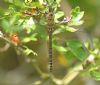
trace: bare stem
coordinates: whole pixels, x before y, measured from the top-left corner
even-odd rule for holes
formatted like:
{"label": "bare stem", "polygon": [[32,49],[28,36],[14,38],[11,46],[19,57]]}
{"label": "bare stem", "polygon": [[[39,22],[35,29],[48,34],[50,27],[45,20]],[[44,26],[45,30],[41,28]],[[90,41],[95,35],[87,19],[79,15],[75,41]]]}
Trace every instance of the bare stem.
{"label": "bare stem", "polygon": [[80,72],[81,71],[83,70],[82,64],[81,64],[77,66],[72,69],[70,69],[68,73],[65,75],[63,79],[58,79],[53,76],[52,75],[52,80],[55,84],[60,85],[68,85]]}

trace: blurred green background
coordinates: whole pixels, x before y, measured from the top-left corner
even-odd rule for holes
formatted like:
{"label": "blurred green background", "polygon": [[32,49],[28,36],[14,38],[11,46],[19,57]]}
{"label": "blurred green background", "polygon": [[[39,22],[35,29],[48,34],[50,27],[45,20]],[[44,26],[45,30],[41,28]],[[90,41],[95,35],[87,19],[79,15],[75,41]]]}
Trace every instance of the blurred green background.
{"label": "blurred green background", "polygon": [[[28,60],[24,60],[26,59],[22,56],[18,56],[14,48],[14,47],[7,48],[9,49],[7,50],[2,52],[1,50],[5,45],[4,41],[1,38],[0,41],[0,85],[31,85],[31,83],[35,82],[39,83],[38,79],[44,82],[41,84],[36,84],[39,85],[56,85],[47,80],[42,80],[40,77],[40,76],[34,67],[35,66],[30,63],[28,63]],[[80,6],[81,10],[85,11],[84,20],[84,24],[81,26],[80,27],[81,29],[77,32],[73,33],[69,33],[63,34],[58,35],[62,40],[57,41],[62,43],[64,39],[68,39],[75,38],[82,40],[84,43],[84,41],[88,41],[90,44],[91,49],[93,49],[93,44],[92,39],[96,38],[99,39],[100,37],[100,0],[62,0],[61,5],[61,10],[63,10],[65,12],[66,16],[69,16],[69,11],[70,13],[71,9],[77,7],[75,6]],[[44,40],[39,40],[33,43],[29,43],[29,45],[28,46],[33,49],[38,53],[38,56],[36,57],[37,61],[37,64],[39,67],[43,72],[47,72],[46,66],[47,68],[48,64],[48,51],[47,42]],[[53,73],[57,78],[61,78],[66,74],[67,70],[68,66],[69,68],[68,61],[66,61],[64,55],[59,53],[55,51],[53,53],[54,58],[53,59]],[[79,76],[75,78],[69,85],[99,85],[100,82],[96,82],[96,81],[92,79],[87,77],[88,76],[82,77],[83,76]],[[5,4],[4,0],[0,0],[0,7],[2,7],[5,9],[8,7],[7,4]]]}

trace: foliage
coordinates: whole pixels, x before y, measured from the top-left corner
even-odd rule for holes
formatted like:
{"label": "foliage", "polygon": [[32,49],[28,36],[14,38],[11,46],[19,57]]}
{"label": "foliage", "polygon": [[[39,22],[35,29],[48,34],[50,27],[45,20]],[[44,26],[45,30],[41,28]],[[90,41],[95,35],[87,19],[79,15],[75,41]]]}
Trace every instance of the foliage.
{"label": "foliage", "polygon": [[[25,48],[20,52],[24,53],[25,56],[30,56],[30,54],[33,54],[33,56],[37,56],[39,54],[35,52],[27,46],[28,43],[33,42],[34,45],[34,42],[40,40],[38,39],[43,39],[47,41],[48,41],[48,35],[45,28],[47,27],[47,21],[48,7],[52,5],[52,8],[55,10],[53,11],[54,17],[54,25],[53,40],[53,49],[54,49],[58,52],[64,54],[66,58],[65,58],[67,62],[67,59],[71,62],[76,59],[79,63],[83,64],[85,60],[86,62],[88,61],[87,58],[90,54],[97,55],[95,54],[95,50],[93,51],[92,51],[85,46],[85,44],[76,39],[72,40],[74,39],[67,40],[63,43],[65,43],[65,46],[61,46],[57,41],[57,39],[60,37],[56,36],[60,34],[60,33],[71,32],[75,32],[78,30],[78,26],[80,26],[84,22],[82,19],[84,15],[84,11],[81,11],[79,6],[75,7],[70,13],[70,17],[65,16],[64,12],[63,11],[59,9],[61,0],[32,0],[5,0],[5,2],[9,4],[9,5],[8,9],[4,10],[2,7],[0,10],[0,25],[1,29],[0,33],[0,37],[6,41],[11,44],[15,47]],[[88,63],[86,63],[85,66],[87,70],[85,71],[88,72],[89,72],[91,76],[97,80],[100,80],[100,76],[99,69],[98,65],[95,65],[95,69],[93,69],[94,67],[94,63],[92,66],[88,67]],[[16,33],[20,40],[20,44],[14,37],[13,40],[12,40],[11,35],[13,34]],[[16,44],[12,43],[12,41],[14,42],[18,43]],[[89,63],[93,63],[95,62],[89,61]],[[67,58],[67,56],[68,56],[70,57]],[[95,60],[95,55],[94,58]],[[97,64],[96,62],[95,64]]]}

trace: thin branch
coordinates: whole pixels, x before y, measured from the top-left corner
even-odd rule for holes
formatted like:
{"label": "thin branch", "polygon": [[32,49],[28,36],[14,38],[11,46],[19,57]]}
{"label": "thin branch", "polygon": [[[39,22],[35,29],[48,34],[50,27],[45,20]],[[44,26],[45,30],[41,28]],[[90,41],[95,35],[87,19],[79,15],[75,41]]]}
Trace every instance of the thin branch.
{"label": "thin branch", "polygon": [[70,83],[80,72],[81,71],[83,70],[82,64],[79,65],[74,68],[68,71],[70,72],[66,75],[65,76],[62,80],[64,85],[66,85]]}
{"label": "thin branch", "polygon": [[53,76],[52,75],[52,80],[55,84],[60,85],[68,85],[80,72],[81,71],[83,70],[82,64],[81,64],[77,66],[76,66],[72,69],[70,69],[68,73],[65,75],[63,79],[58,79]]}
{"label": "thin branch", "polygon": [[5,46],[0,48],[0,52],[4,52],[7,51],[10,46],[10,45],[11,44],[7,43],[4,45]]}
{"label": "thin branch", "polygon": [[49,75],[48,74],[43,72],[39,67],[36,62],[35,60],[35,62],[31,62],[31,63],[34,67],[35,69],[41,77],[41,78],[45,79],[49,78]]}

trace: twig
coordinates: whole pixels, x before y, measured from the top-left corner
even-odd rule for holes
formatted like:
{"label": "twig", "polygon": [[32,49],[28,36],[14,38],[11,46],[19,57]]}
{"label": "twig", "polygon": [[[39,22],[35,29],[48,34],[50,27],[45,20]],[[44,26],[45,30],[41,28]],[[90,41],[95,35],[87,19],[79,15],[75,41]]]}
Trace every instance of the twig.
{"label": "twig", "polygon": [[65,76],[62,80],[64,85],[66,85],[70,83],[80,72],[81,71],[83,70],[82,64],[79,65],[74,68],[68,71],[70,72],[66,75]]}
{"label": "twig", "polygon": [[42,72],[38,65],[37,66],[36,60],[35,62],[31,62],[31,63],[34,67],[35,69],[41,77],[41,78],[45,79],[49,78],[49,75],[46,73]]}
{"label": "twig", "polygon": [[53,76],[52,77],[52,81],[57,85],[68,85],[80,72],[81,71],[83,70],[82,64],[79,65],[74,68],[69,70],[69,72],[65,75],[63,79],[58,79]]}
{"label": "twig", "polygon": [[7,51],[10,46],[10,44],[8,43],[6,43],[5,46],[0,48],[0,52],[4,52]]}

